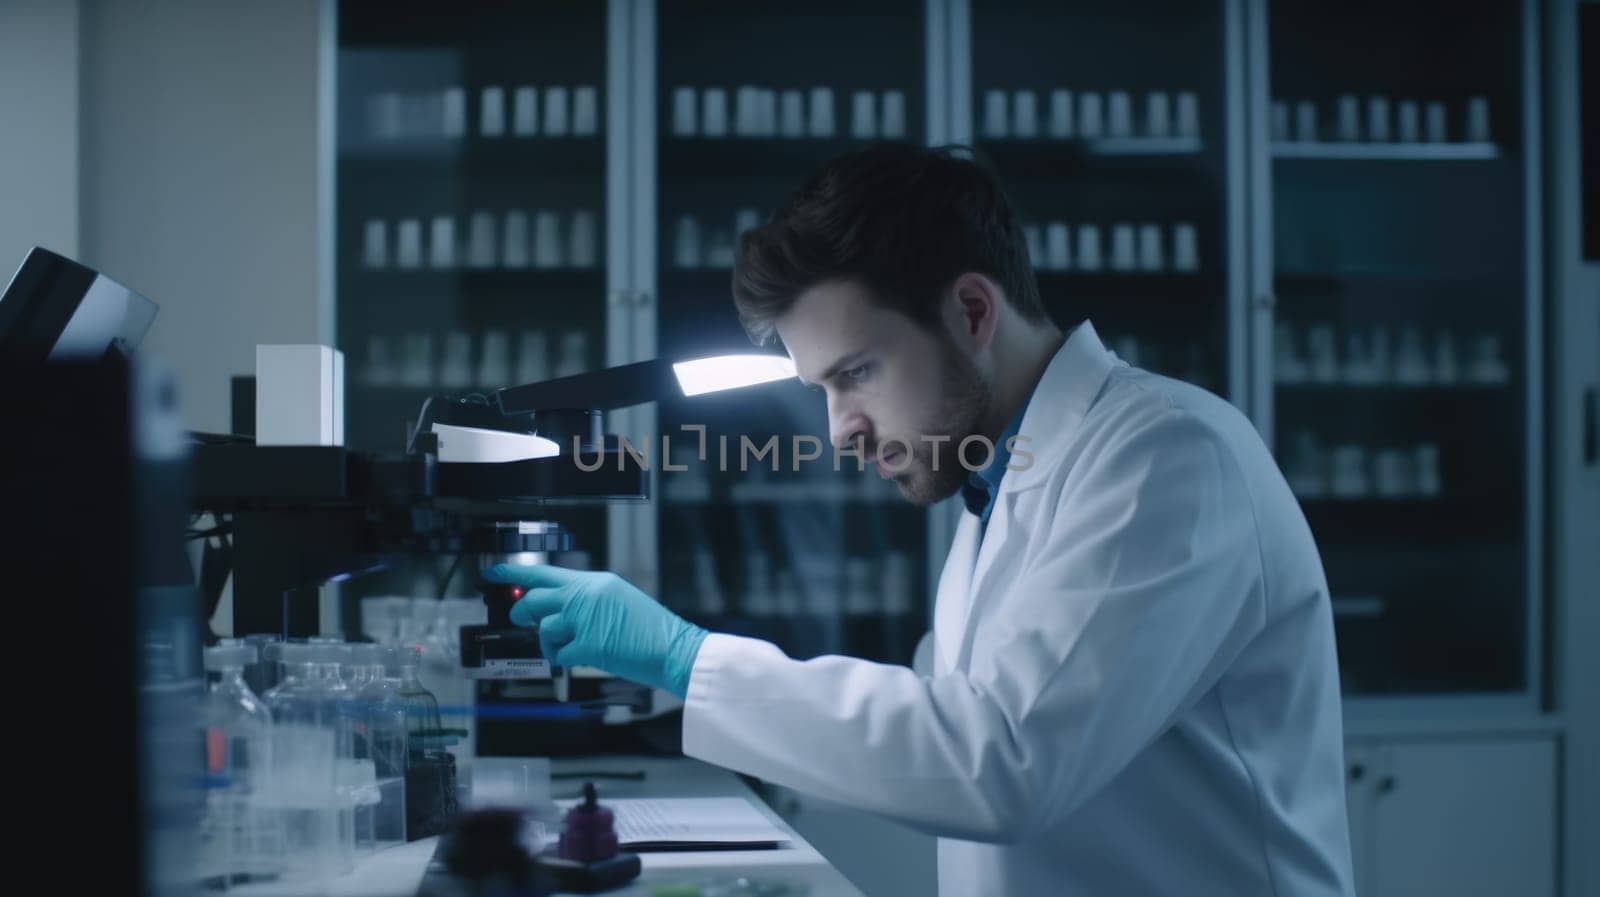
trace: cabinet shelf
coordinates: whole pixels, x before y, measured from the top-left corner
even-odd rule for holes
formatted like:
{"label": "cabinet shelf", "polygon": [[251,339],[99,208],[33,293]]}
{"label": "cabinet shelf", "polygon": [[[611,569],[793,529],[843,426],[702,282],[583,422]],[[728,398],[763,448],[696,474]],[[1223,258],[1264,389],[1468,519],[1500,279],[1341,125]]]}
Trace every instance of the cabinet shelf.
{"label": "cabinet shelf", "polygon": [[459,180],[482,176],[516,181],[580,175],[602,178],[606,170],[605,140],[597,136],[560,138],[519,137],[442,139],[422,141],[366,142],[343,148],[338,158],[341,177],[378,178],[405,181],[415,179],[438,179]]}
{"label": "cabinet shelf", "polygon": [[436,294],[535,293],[555,293],[563,295],[604,292],[605,272],[602,268],[494,269],[473,269],[463,268],[441,269],[424,268],[410,269],[392,268],[372,269],[346,265],[347,285],[358,294],[369,290],[386,293],[402,290],[409,292]]}
{"label": "cabinet shelf", "polygon": [[1435,546],[1457,544],[1479,544],[1515,540],[1522,523],[1520,508],[1506,495],[1475,496],[1443,496],[1435,499],[1379,498],[1301,498],[1300,503],[1318,542],[1340,545],[1359,545]]}
{"label": "cabinet shelf", "polygon": [[1298,142],[1290,141],[1276,141],[1271,144],[1270,151],[1274,159],[1335,161],[1342,160],[1402,161],[1489,161],[1502,157],[1499,145],[1489,142],[1425,143]]}
{"label": "cabinet shelf", "polygon": [[663,181],[668,182],[683,178],[699,178],[720,180],[728,178],[774,178],[789,183],[819,167],[832,158],[867,145],[870,141],[847,138],[760,138],[738,137],[717,138],[665,136],[660,140],[658,166]]}
{"label": "cabinet shelf", "polygon": [[1178,176],[1163,178],[1163,187],[1172,187],[1191,180],[1197,188],[1215,189],[1205,178],[1195,177],[1206,154],[1200,140],[1192,138],[1109,138],[1096,140],[1024,140],[980,141],[978,152],[993,162],[1003,176],[1048,179],[1070,178],[1086,175],[1129,174],[1147,178],[1159,172]]}

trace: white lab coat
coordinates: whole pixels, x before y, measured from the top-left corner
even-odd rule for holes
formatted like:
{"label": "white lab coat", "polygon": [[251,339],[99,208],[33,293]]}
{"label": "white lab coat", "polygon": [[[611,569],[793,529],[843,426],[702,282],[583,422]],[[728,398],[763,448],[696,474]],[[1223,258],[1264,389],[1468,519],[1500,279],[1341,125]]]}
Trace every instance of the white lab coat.
{"label": "white lab coat", "polygon": [[691,674],[683,724],[684,751],[691,756],[892,818],[939,836],[939,876],[942,895],[1229,895],[1351,895],[1353,890],[1343,785],[1342,732],[1331,610],[1323,570],[1307,524],[1263,442],[1235,408],[1200,389],[1127,366],[1107,351],[1087,322],[1076,329],[1048,366],[1020,424],[1032,467],[1006,472],[981,546],[977,517],[964,513],[938,587],[930,674],[839,656],[794,661],[766,642],[714,633],[704,641]]}

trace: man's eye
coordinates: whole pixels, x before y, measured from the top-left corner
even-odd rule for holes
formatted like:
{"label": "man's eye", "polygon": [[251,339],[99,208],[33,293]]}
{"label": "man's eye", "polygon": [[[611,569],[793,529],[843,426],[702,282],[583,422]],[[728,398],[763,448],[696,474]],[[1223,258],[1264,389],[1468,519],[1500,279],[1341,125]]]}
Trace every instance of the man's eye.
{"label": "man's eye", "polygon": [[845,379],[853,381],[858,381],[862,380],[868,375],[870,364],[862,364],[844,371],[843,375]]}

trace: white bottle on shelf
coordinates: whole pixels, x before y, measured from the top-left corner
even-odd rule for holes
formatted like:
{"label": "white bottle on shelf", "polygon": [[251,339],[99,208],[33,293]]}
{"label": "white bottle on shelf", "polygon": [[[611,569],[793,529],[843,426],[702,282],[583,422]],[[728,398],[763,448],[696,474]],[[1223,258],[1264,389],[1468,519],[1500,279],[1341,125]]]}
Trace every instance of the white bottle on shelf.
{"label": "white bottle on shelf", "polygon": [[676,268],[688,270],[701,268],[703,260],[700,229],[697,221],[693,215],[682,215],[676,223],[674,241],[674,264]]}
{"label": "white bottle on shelf", "polygon": [[460,389],[472,386],[471,339],[468,333],[453,331],[445,335],[444,350],[440,371],[440,385],[447,389]]}
{"label": "white bottle on shelf", "polygon": [[1294,139],[1301,142],[1315,142],[1319,141],[1318,124],[1318,111],[1315,103],[1311,101],[1301,101],[1296,104],[1295,111],[1295,134]]}
{"label": "white bottle on shelf", "polygon": [[1012,113],[1012,136],[1018,139],[1030,140],[1037,138],[1039,129],[1037,99],[1033,90],[1020,89],[1013,92]]}
{"label": "white bottle on shelf", "polygon": [[1137,256],[1134,226],[1126,223],[1120,223],[1113,226],[1112,235],[1111,268],[1116,271],[1123,272],[1133,271],[1136,267]]}
{"label": "white bottle on shelf", "polygon": [[737,210],[734,216],[734,233],[736,238],[740,236],[747,231],[760,226],[760,213],[756,208],[745,207]]}
{"label": "white bottle on shelf", "polygon": [[1077,253],[1075,257],[1077,270],[1096,273],[1103,267],[1102,247],[1100,229],[1097,225],[1079,225]]}
{"label": "white bottle on shelf", "polygon": [[1338,381],[1340,372],[1339,362],[1335,342],[1335,333],[1332,325],[1318,324],[1310,327],[1308,333],[1308,351],[1311,382],[1322,384],[1330,384]]}
{"label": "white bottle on shelf", "polygon": [[492,213],[481,210],[473,213],[470,219],[466,262],[468,267],[481,270],[493,268],[496,263],[495,253],[496,249],[495,219]]}
{"label": "white bottle on shelf", "polygon": [[428,388],[434,384],[433,366],[434,362],[433,335],[429,333],[409,333],[406,338],[407,349],[402,370],[402,385],[413,388]]}
{"label": "white bottle on shelf", "polygon": [[1417,481],[1413,453],[1392,448],[1378,451],[1374,464],[1375,472],[1374,481],[1376,494],[1380,497],[1395,499],[1413,496],[1417,491]]}
{"label": "white bottle on shelf", "polygon": [[1414,326],[1407,326],[1401,331],[1395,355],[1393,374],[1395,383],[1410,386],[1417,386],[1429,383],[1433,378],[1424,350],[1420,331]]}
{"label": "white bottle on shelf", "polygon": [[379,270],[386,268],[389,263],[387,224],[385,220],[375,218],[366,220],[363,230],[363,266],[368,269]]}
{"label": "white bottle on shelf", "polygon": [[480,100],[480,137],[491,138],[503,136],[505,132],[505,104],[504,89],[499,86],[489,86],[482,89]]}
{"label": "white bottle on shelf", "polygon": [[1094,140],[1104,136],[1105,125],[1102,98],[1099,93],[1086,91],[1080,94],[1077,122],[1078,135],[1083,139]]}
{"label": "white bottle on shelf", "polygon": [[1491,132],[1489,102],[1485,96],[1472,96],[1468,101],[1466,119],[1467,140],[1476,143],[1488,143],[1492,141]]}
{"label": "white bottle on shelf", "polygon": [[1043,232],[1039,225],[1023,225],[1023,230],[1031,264],[1033,268],[1040,271],[1049,270],[1049,265]]}
{"label": "white bottle on shelf", "polygon": [[1373,382],[1371,358],[1366,340],[1360,332],[1351,331],[1346,334],[1346,349],[1341,372],[1341,382],[1346,385],[1365,385]]}
{"label": "white bottle on shelf", "polygon": [[1150,91],[1146,98],[1146,117],[1145,128],[1146,136],[1158,139],[1169,138],[1172,134],[1172,124],[1171,109],[1168,94],[1162,91]]}
{"label": "white bottle on shelf", "polygon": [[734,95],[734,135],[738,137],[756,137],[757,127],[757,90],[754,86],[744,85],[737,88]]}
{"label": "white bottle on shelf", "polygon": [[984,139],[993,140],[1004,140],[1010,137],[1008,109],[1008,100],[1005,90],[986,90],[984,94],[984,102],[981,134]]}
{"label": "white bottle on shelf", "polygon": [[1482,334],[1476,339],[1473,359],[1471,367],[1471,380],[1476,383],[1486,385],[1503,385],[1509,381],[1509,369],[1502,356],[1502,338],[1495,334]]}
{"label": "white bottle on shelf", "polygon": [[549,343],[547,334],[542,331],[522,331],[519,337],[517,364],[514,380],[514,384],[527,384],[541,382],[551,378],[549,363]]}
{"label": "white bottle on shelf", "polygon": [[370,135],[377,141],[387,141],[399,139],[402,135],[403,125],[402,98],[398,92],[384,91],[373,95],[368,102],[368,127]]}
{"label": "white bottle on shelf", "polygon": [[907,126],[906,97],[904,92],[899,90],[889,90],[884,92],[881,98],[882,121],[879,135],[885,140],[902,140],[906,138]]}
{"label": "white bottle on shelf", "polygon": [[1447,114],[1445,106],[1442,102],[1430,101],[1425,108],[1425,130],[1427,143],[1444,143],[1449,141]]}
{"label": "white bottle on shelf", "polygon": [[1387,327],[1378,326],[1373,329],[1369,350],[1369,383],[1392,383],[1395,377],[1393,356],[1390,331]]}
{"label": "white bottle on shelf", "polygon": [[706,267],[717,269],[731,269],[734,261],[734,250],[731,230],[727,228],[713,228],[709,233],[706,242],[705,263]]}
{"label": "white bottle on shelf", "polygon": [[573,213],[568,262],[570,267],[581,270],[590,270],[596,267],[598,262],[598,231],[597,216],[592,210],[580,209]]}
{"label": "white bottle on shelf", "polygon": [[505,215],[502,236],[501,260],[504,267],[512,269],[524,269],[530,266],[530,239],[528,215],[524,210],[510,210]]}
{"label": "white bottle on shelf", "polygon": [[1131,97],[1126,91],[1111,91],[1108,95],[1107,132],[1109,137],[1120,139],[1133,137],[1133,122]]}
{"label": "white bottle on shelf", "polygon": [[1434,361],[1433,382],[1442,385],[1454,385],[1460,381],[1460,372],[1457,360],[1454,336],[1450,331],[1441,331],[1436,338]]}
{"label": "white bottle on shelf", "polygon": [[515,88],[513,95],[512,130],[513,135],[519,137],[533,137],[538,135],[538,88],[530,85],[523,85]]}
{"label": "white bottle on shelf", "polygon": [[1192,273],[1199,270],[1199,262],[1196,226],[1190,222],[1180,222],[1173,227],[1173,268],[1181,273]]}
{"label": "white bottle on shelf", "polygon": [[833,93],[829,87],[811,87],[808,126],[808,135],[813,138],[831,138],[835,136],[835,121]]}
{"label": "white bottle on shelf", "polygon": [[1274,378],[1278,384],[1291,385],[1303,383],[1309,375],[1305,359],[1300,355],[1292,327],[1288,322],[1280,321],[1275,325],[1274,342],[1275,350],[1273,372]]}
{"label": "white bottle on shelf", "polygon": [[852,96],[851,137],[858,140],[872,140],[877,138],[876,96],[870,91],[855,91]]}
{"label": "white bottle on shelf", "polygon": [[588,356],[588,337],[583,331],[566,331],[562,336],[560,350],[554,373],[555,378],[573,376],[583,373],[589,369]]}
{"label": "white bottle on shelf", "polygon": [[1367,134],[1367,140],[1374,142],[1389,142],[1391,138],[1391,129],[1389,101],[1385,96],[1373,96],[1368,99]]}
{"label": "white bottle on shelf", "polygon": [[1287,102],[1280,100],[1276,100],[1271,103],[1270,128],[1270,137],[1272,142],[1281,143],[1290,141],[1292,137],[1290,110]]}
{"label": "white bottle on shelf", "polygon": [[444,89],[441,96],[441,109],[440,132],[447,139],[459,139],[465,136],[467,115],[466,108],[466,90],[458,85]]}
{"label": "white bottle on shelf", "polygon": [[592,85],[578,85],[573,91],[572,132],[576,137],[588,137],[597,136],[599,129],[599,101],[597,88]]}
{"label": "white bottle on shelf", "polygon": [[477,385],[484,389],[496,389],[512,385],[510,362],[510,350],[509,333],[500,329],[489,329],[484,332],[482,339],[482,348],[476,378]]}
{"label": "white bottle on shelf", "polygon": [[1425,498],[1437,498],[1442,490],[1442,486],[1439,465],[1439,453],[1437,444],[1427,443],[1416,446],[1414,450],[1414,458],[1416,489],[1418,495]]}
{"label": "white bottle on shelf", "polygon": [[1397,105],[1397,121],[1396,138],[1400,143],[1413,144],[1420,142],[1421,138],[1421,126],[1419,106],[1415,100],[1401,100]]}
{"label": "white bottle on shelf", "polygon": [[421,222],[417,219],[407,218],[400,221],[398,225],[397,234],[396,263],[399,268],[411,270],[421,267],[423,258],[422,247]]}
{"label": "white bottle on shelf", "polygon": [[1359,444],[1342,444],[1333,448],[1332,460],[1331,492],[1336,497],[1344,499],[1356,499],[1368,497],[1372,490],[1368,468],[1367,450]]}
{"label": "white bottle on shelf", "polygon": [[1183,91],[1178,93],[1176,103],[1176,122],[1175,131],[1177,137],[1192,140],[1198,140],[1201,135],[1198,96],[1195,91]]}
{"label": "white bottle on shelf", "polygon": [[1329,490],[1327,463],[1321,446],[1314,435],[1309,430],[1301,429],[1289,441],[1285,454],[1285,475],[1292,492],[1301,500],[1325,498]]}
{"label": "white bottle on shelf", "polygon": [[881,584],[883,595],[883,608],[885,615],[894,618],[903,617],[911,614],[914,602],[915,583],[911,557],[903,551],[891,551],[885,554]]}
{"label": "white bottle on shelf", "polygon": [[1162,240],[1162,228],[1156,223],[1146,223],[1140,226],[1138,238],[1138,257],[1140,270],[1149,273],[1161,272],[1165,267],[1165,256]]}
{"label": "white bottle on shelf", "polygon": [[447,270],[457,266],[454,220],[451,216],[443,215],[432,218],[430,225],[429,248],[429,267],[438,270]]}
{"label": "white bottle on shelf", "polygon": [[565,86],[551,86],[546,88],[544,99],[544,116],[542,131],[545,136],[557,138],[568,136],[570,127],[569,92]]}
{"label": "white bottle on shelf", "polygon": [[672,133],[675,138],[691,138],[698,135],[698,117],[697,113],[698,99],[695,88],[687,86],[678,86],[673,90],[673,102]]}
{"label": "white bottle on shelf", "polygon": [[1070,228],[1065,222],[1053,221],[1047,224],[1045,231],[1046,257],[1048,270],[1057,271],[1066,271],[1071,267],[1070,240]]}
{"label": "white bottle on shelf", "polygon": [[701,125],[703,136],[710,138],[725,138],[728,132],[727,92],[721,87],[709,87],[702,92],[702,106]]}
{"label": "white bottle on shelf", "polygon": [[1049,126],[1049,136],[1053,139],[1061,140],[1072,139],[1075,135],[1075,121],[1073,95],[1071,91],[1057,88],[1050,91]]}
{"label": "white bottle on shelf", "polygon": [[387,337],[378,335],[368,336],[366,362],[362,379],[368,387],[387,387],[395,385],[399,376]]}
{"label": "white bottle on shelf", "polygon": [[562,242],[560,232],[560,219],[558,214],[551,210],[542,209],[536,211],[534,219],[534,268],[548,270],[560,268],[563,263]]}
{"label": "white bottle on shelf", "polygon": [[764,138],[775,138],[778,133],[778,117],[777,94],[776,90],[769,88],[762,88],[758,90],[757,105],[758,116],[757,121],[757,136]]}
{"label": "white bottle on shelf", "polygon": [[1356,96],[1347,94],[1339,97],[1337,103],[1338,116],[1337,120],[1339,140],[1345,142],[1357,142],[1361,141],[1360,112],[1359,100]]}
{"label": "white bottle on shelf", "polygon": [[727,612],[726,600],[717,573],[714,556],[708,547],[701,545],[695,549],[694,566],[694,577],[697,611],[702,614],[719,615]]}
{"label": "white bottle on shelf", "polygon": [[780,135],[787,139],[799,139],[806,135],[805,121],[804,96],[800,90],[784,90],[781,97]]}

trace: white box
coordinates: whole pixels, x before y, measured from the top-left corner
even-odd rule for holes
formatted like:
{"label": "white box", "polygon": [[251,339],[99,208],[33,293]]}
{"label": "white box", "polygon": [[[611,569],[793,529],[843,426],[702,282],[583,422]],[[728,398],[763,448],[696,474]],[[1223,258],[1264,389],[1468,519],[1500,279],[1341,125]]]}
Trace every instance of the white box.
{"label": "white box", "polygon": [[256,444],[266,446],[306,445],[337,446],[344,444],[344,356],[339,350],[324,345],[257,345],[256,350]]}

